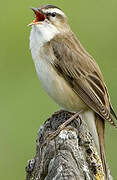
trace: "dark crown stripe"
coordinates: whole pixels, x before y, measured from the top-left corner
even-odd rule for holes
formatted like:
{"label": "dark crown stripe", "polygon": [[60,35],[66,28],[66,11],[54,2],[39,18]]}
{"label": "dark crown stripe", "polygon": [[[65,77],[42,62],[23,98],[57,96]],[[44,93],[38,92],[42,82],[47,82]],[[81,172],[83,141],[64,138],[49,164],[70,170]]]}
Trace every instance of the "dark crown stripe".
{"label": "dark crown stripe", "polygon": [[38,8],[39,9],[47,9],[56,8],[62,10],[56,6],[52,5],[43,5]]}

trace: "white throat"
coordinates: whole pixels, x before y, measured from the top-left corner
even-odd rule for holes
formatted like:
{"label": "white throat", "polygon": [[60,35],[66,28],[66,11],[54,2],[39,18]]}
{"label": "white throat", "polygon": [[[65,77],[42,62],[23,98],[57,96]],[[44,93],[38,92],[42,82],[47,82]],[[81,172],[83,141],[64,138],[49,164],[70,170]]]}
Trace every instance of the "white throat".
{"label": "white throat", "polygon": [[37,25],[33,25],[32,28],[30,36],[30,47],[33,59],[35,59],[35,56],[37,56],[37,54],[39,51],[40,47],[44,45],[44,44],[48,42],[52,39],[58,34],[59,34],[59,32],[54,25],[53,25],[46,21],[45,21],[41,24]]}

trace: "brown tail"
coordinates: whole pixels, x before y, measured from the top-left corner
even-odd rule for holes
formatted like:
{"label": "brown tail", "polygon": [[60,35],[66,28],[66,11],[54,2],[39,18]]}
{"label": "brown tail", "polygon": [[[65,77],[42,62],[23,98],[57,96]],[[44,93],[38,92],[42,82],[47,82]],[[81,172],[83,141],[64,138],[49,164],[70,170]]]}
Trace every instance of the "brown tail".
{"label": "brown tail", "polygon": [[105,179],[108,180],[109,180],[108,177],[108,168],[106,162],[105,146],[105,122],[97,113],[96,116],[96,121],[95,119],[96,123],[96,126],[99,140],[100,150],[100,154],[102,162],[105,175]]}

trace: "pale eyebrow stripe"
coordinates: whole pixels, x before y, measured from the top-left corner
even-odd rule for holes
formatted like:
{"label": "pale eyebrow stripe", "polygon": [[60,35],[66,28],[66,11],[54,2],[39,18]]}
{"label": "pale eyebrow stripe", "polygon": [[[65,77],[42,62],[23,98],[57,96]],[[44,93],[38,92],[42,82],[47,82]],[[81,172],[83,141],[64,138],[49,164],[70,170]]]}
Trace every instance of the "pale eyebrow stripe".
{"label": "pale eyebrow stripe", "polygon": [[47,12],[50,13],[56,12],[58,14],[65,16],[65,14],[59,9],[55,8],[52,8],[43,10],[46,14]]}

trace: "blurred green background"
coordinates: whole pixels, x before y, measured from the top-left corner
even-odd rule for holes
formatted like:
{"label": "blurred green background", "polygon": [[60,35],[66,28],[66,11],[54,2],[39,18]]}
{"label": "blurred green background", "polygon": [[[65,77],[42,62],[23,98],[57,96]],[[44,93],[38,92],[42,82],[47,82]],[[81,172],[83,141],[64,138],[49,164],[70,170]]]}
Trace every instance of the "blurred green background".
{"label": "blurred green background", "polygon": [[[110,93],[112,103],[117,113],[117,109],[117,68],[117,0],[76,0],[78,1],[58,0],[49,1],[47,0],[40,0],[36,1],[32,0],[14,0],[10,1],[1,1],[0,18],[0,138],[1,136],[0,145],[0,179],[19,180],[25,180],[25,172],[24,170],[28,160],[32,158],[35,152],[35,141],[39,127],[44,121],[48,117],[59,108],[47,95],[41,86],[36,74],[29,48],[29,40],[30,28],[26,25],[31,22],[33,18],[33,14],[29,8],[30,6],[37,7],[43,4],[53,4],[58,6],[64,10],[69,18],[69,22],[73,30],[77,35],[84,46],[94,57],[100,66]],[[107,157],[114,180],[117,176],[117,158],[116,154],[117,150],[117,131],[115,130],[107,124],[106,137],[106,141]]]}

